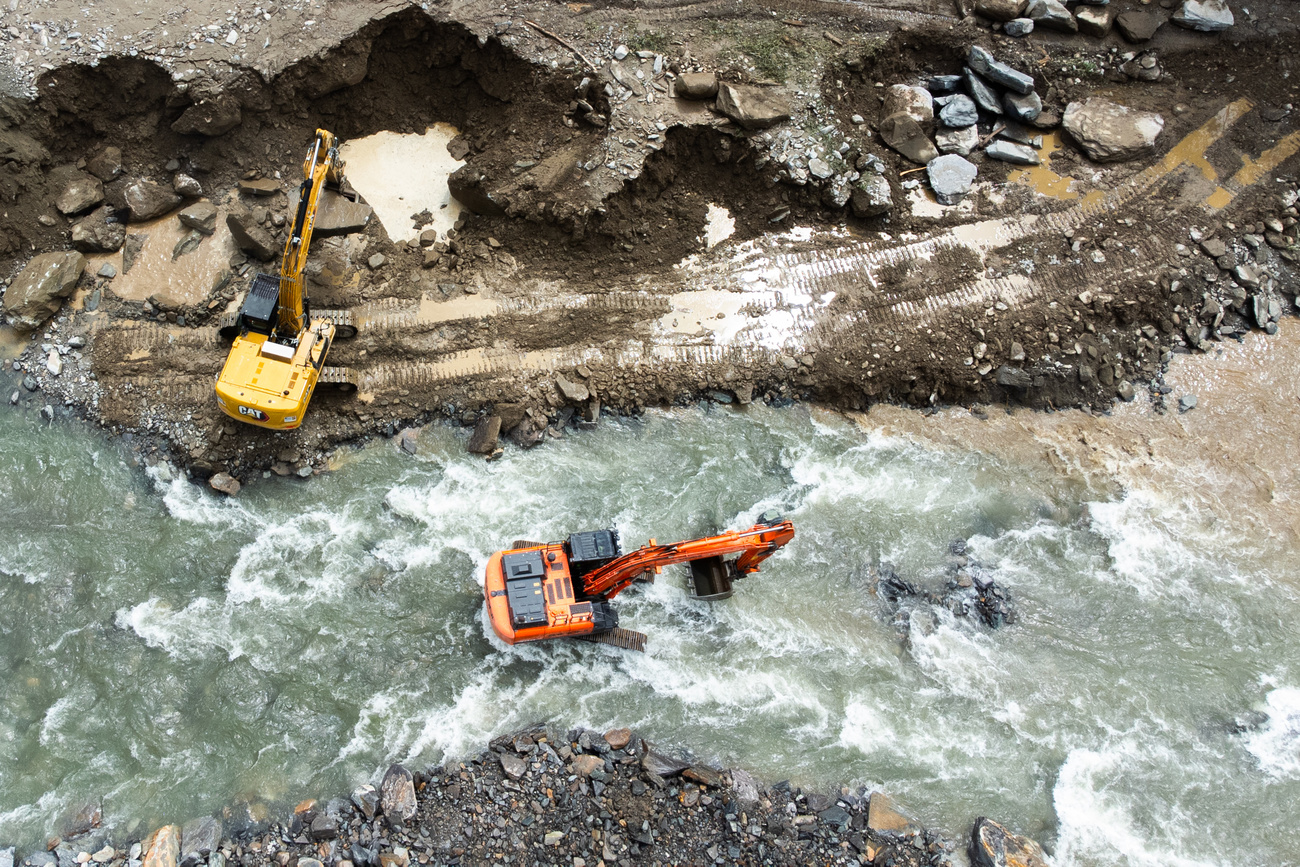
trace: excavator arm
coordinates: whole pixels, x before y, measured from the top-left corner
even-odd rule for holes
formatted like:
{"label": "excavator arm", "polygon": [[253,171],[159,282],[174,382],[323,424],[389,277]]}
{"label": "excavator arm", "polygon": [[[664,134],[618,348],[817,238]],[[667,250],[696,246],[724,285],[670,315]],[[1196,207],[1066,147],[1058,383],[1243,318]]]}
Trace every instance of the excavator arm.
{"label": "excavator arm", "polygon": [[792,521],[785,520],[768,524],[758,524],[744,531],[730,531],[714,536],[668,545],[648,545],[620,557],[586,574],[582,579],[583,591],[587,596],[610,599],[629,586],[642,574],[667,566],[710,558],[718,558],[740,553],[734,564],[736,574],[741,576],[757,571],[761,563],[793,538],[794,529]]}
{"label": "excavator arm", "polygon": [[342,181],[344,164],[339,155],[336,137],[329,131],[318,129],[314,143],[303,163],[304,180],[300,189],[299,204],[282,258],[279,282],[279,332],[286,336],[296,337],[307,327],[308,319],[304,299],[304,273],[321,192],[327,182],[339,185]]}

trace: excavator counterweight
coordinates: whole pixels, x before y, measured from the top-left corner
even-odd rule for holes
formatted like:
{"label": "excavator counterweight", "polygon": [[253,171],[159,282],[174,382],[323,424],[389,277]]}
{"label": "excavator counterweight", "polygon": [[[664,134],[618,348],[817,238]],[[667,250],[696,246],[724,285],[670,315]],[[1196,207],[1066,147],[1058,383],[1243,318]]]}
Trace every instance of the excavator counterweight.
{"label": "excavator counterweight", "polygon": [[486,566],[484,589],[489,618],[496,634],[509,644],[563,637],[583,638],[636,650],[644,650],[645,635],[618,627],[618,616],[609,601],[646,573],[656,573],[666,565],[690,563],[693,595],[711,601],[731,596],[733,581],[758,570],[761,563],[793,538],[795,528],[789,520],[773,519],[743,530],[667,545],[649,544],[627,554],[621,552],[617,530],[599,530],[572,534],[562,542],[517,542],[512,549],[495,553]]}
{"label": "excavator counterweight", "polygon": [[217,402],[225,413],[236,420],[276,430],[292,430],[302,423],[313,392],[320,382],[355,392],[356,380],[346,369],[324,367],[326,358],[335,338],[355,336],[355,329],[345,314],[321,312],[312,316],[304,292],[304,273],[319,203],[324,186],[343,187],[343,166],[334,134],[319,129],[303,163],[304,180],[300,189],[299,203],[283,253],[279,275],[257,274],[235,319],[220,330],[234,341],[216,384]]}

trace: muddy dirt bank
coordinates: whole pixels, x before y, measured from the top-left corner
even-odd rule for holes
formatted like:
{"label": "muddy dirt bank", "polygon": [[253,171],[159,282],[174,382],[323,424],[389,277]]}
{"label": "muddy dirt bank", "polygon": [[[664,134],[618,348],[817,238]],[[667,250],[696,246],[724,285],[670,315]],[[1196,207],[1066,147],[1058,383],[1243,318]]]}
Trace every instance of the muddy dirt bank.
{"label": "muddy dirt bank", "polygon": [[[215,325],[268,263],[231,251],[180,285],[162,255],[156,285],[94,255],[69,304],[30,340],[14,342],[17,404],[74,410],[113,430],[147,434],[199,474],[310,471],[338,444],[450,416],[468,425],[491,414],[524,446],[614,412],[706,398],[731,402],[809,400],[857,410],[881,401],[922,407],[1002,401],[1044,408],[1160,396],[1160,376],[1172,352],[1197,351],[1275,322],[1294,308],[1297,167],[1289,7],[1261,6],[1225,35],[1162,28],[1141,50],[1158,58],[1160,78],[1144,81],[1120,70],[1133,48],[1120,38],[1048,33],[1014,41],[942,4],[863,8],[805,1],[783,5],[781,14],[723,11],[718,4],[462,7],[282,4],[255,14],[197,7],[142,24],[130,49],[52,9],[7,43],[16,93],[0,103],[6,159],[1,177],[0,266],[11,281],[34,253],[68,248],[79,214],[64,216],[56,204],[72,180],[102,166],[106,148],[119,149],[121,169],[102,180],[106,217],[123,225],[125,251],[141,250],[163,230],[135,219],[126,189],[143,178],[171,187],[184,174],[220,212],[243,211],[282,244],[305,142],[322,126],[351,141],[381,131],[420,133],[440,122],[456,127],[457,190],[472,207],[449,237],[398,243],[381,223],[315,244],[309,293],[315,306],[351,310],[361,334],[335,348],[329,361],[359,374],[359,395],[319,394],[302,429],[276,435],[230,421],[216,409],[211,385],[226,352]],[[881,94],[888,85],[961,72],[972,43],[1031,73],[1048,112],[1094,95],[1163,115],[1156,156],[1117,164],[1095,164],[1050,129],[1035,173],[977,155],[978,183],[959,206],[939,206],[912,163],[880,142]],[[747,130],[701,101],[675,97],[679,74],[700,69],[783,96],[792,119],[765,130]],[[894,207],[868,218],[807,169],[814,151],[841,165],[880,167]],[[709,207],[726,209],[736,229],[711,249],[704,237]],[[171,258],[177,268],[229,241],[218,232]],[[132,17],[110,5],[104,20],[124,30]]]}

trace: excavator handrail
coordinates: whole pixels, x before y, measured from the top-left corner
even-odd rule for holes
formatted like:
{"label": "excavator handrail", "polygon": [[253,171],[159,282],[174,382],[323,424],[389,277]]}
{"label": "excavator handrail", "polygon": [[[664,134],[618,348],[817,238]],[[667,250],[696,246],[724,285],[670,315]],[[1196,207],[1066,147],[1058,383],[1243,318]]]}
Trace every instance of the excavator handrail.
{"label": "excavator handrail", "polygon": [[741,553],[735,564],[738,575],[744,575],[757,571],[761,563],[793,538],[795,528],[790,520],[759,524],[742,531],[729,531],[713,536],[667,545],[647,545],[620,557],[588,573],[582,580],[584,593],[592,597],[612,598],[646,572],[665,566],[688,562],[709,557]]}

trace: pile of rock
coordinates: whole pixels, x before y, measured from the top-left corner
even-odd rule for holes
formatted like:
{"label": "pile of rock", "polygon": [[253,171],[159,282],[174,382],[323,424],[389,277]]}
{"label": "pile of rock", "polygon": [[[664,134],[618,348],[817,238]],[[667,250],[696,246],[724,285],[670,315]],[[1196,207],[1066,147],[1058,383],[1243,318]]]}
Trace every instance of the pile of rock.
{"label": "pile of rock", "polygon": [[1233,14],[1226,0],[1186,0],[1170,19],[1156,11],[1128,10],[1117,15],[1109,0],[1077,0],[1072,10],[1058,0],[975,0],[973,11],[992,21],[992,29],[1013,37],[1023,37],[1040,28],[1069,33],[1081,33],[1100,38],[1107,36],[1116,23],[1126,39],[1135,42],[1148,41],[1167,19],[1184,28],[1205,32],[1218,32],[1230,28],[1234,22]]}
{"label": "pile of rock", "polygon": [[[1033,77],[995,59],[986,49],[971,45],[962,74],[932,76],[922,85],[893,85],[886,91],[877,130],[885,143],[911,161],[926,166],[928,178],[940,204],[958,204],[968,192],[978,172],[976,165],[966,158],[981,149],[986,156],[1020,165],[1036,165],[1041,162],[1035,149],[1043,144],[1037,130],[1054,127],[1060,118],[1050,112],[1044,112],[1041,97],[1037,94]],[[987,133],[981,137],[981,124]]]}
{"label": "pile of rock", "polygon": [[993,630],[1016,621],[1017,615],[1010,592],[1002,586],[976,561],[969,557],[965,540],[956,540],[950,546],[947,567],[948,576],[942,588],[926,589],[901,577],[892,564],[882,563],[873,573],[876,594],[891,606],[896,624],[905,632],[910,627],[906,609],[908,604],[922,603],[946,609],[959,618],[975,617]]}

